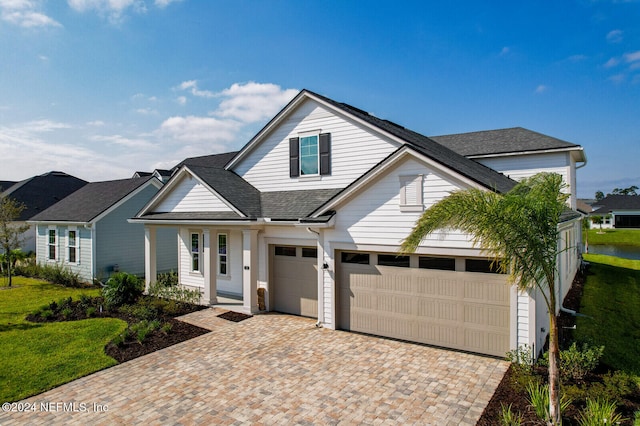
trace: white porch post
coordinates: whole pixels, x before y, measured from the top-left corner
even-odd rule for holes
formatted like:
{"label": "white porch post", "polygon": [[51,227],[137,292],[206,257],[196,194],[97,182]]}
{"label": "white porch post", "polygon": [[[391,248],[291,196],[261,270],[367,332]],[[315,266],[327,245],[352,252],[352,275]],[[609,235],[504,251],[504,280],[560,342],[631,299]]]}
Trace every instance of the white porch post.
{"label": "white porch post", "polygon": [[326,262],[329,267],[326,257],[325,259],[325,247],[324,234],[323,229],[319,231],[317,245],[317,287],[318,295],[317,293],[318,306],[317,311],[318,319],[318,323],[325,324],[324,311],[324,287],[325,273],[329,271],[323,267]]}
{"label": "white porch post", "polygon": [[156,280],[157,275],[156,252],[156,227],[145,225],[144,229],[145,231],[145,290],[148,291],[150,284]]}
{"label": "white porch post", "polygon": [[211,259],[214,256],[215,246],[212,241],[210,229],[206,228],[203,231],[203,252],[202,254],[204,282],[204,287],[203,302],[207,304],[217,304],[217,290],[216,286],[215,275],[212,271],[212,264],[215,268],[215,261]]}
{"label": "white porch post", "polygon": [[242,231],[243,237],[243,246],[242,250],[243,256],[243,310],[249,313],[253,313],[258,312],[257,293],[258,261],[258,234],[259,230],[253,229],[247,229]]}

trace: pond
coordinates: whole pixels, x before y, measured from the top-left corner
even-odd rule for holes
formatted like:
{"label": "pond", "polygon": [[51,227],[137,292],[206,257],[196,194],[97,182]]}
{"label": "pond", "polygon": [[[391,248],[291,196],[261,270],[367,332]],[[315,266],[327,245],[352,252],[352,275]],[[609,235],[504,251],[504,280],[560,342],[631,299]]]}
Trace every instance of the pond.
{"label": "pond", "polygon": [[640,247],[635,246],[621,245],[591,245],[591,243],[588,247],[588,252],[591,254],[599,254],[612,256],[629,259],[640,260]]}

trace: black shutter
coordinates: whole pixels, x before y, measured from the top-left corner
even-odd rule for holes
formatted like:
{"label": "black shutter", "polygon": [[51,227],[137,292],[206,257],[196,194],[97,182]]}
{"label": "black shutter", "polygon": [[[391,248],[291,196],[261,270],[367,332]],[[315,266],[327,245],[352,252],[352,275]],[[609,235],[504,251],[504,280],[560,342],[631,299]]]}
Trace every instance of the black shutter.
{"label": "black shutter", "polygon": [[331,140],[330,133],[319,134],[319,144],[320,166],[320,175],[331,175]]}
{"label": "black shutter", "polygon": [[299,138],[290,138],[289,141],[290,173],[290,177],[299,177]]}

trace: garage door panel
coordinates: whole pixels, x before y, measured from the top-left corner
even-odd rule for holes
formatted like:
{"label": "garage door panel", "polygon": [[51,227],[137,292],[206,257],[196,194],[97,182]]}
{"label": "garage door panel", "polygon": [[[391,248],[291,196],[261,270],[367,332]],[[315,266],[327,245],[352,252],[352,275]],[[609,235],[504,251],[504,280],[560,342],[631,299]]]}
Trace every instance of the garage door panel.
{"label": "garage door panel", "polygon": [[280,312],[312,317],[317,317],[318,302],[317,297],[318,290],[317,281],[317,259],[312,257],[301,257],[302,250],[298,247],[295,252],[297,256],[284,256],[272,254],[272,276],[274,288],[273,309]]}
{"label": "garage door panel", "polygon": [[499,356],[503,356],[509,347],[510,303],[509,289],[505,275],[366,265],[339,263],[337,277],[339,314],[338,327],[361,332]]}

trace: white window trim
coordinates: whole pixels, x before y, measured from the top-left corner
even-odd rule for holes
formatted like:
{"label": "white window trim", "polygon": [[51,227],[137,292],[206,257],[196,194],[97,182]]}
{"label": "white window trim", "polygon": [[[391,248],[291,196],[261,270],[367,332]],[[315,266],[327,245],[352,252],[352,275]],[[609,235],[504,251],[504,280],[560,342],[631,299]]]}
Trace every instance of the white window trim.
{"label": "white window trim", "polygon": [[[407,175],[399,176],[400,184],[400,202],[399,207],[401,212],[420,212],[424,211],[423,195],[424,181],[424,174],[419,174],[417,175]],[[416,204],[407,204],[407,189],[413,185],[416,197]]]}
{"label": "white window trim", "polygon": [[[80,255],[79,244],[80,242],[78,228],[75,226],[69,226],[67,230],[66,249],[66,254],[65,259],[67,263],[71,264],[76,265],[80,263]],[[75,252],[76,258],[75,262],[71,262],[70,259],[69,251],[71,247],[75,247]],[[69,233],[73,231],[75,232],[75,246],[70,246],[69,241],[70,242]]]}
{"label": "white window trim", "polygon": [[[299,163],[299,179],[304,180],[321,180],[320,167],[320,131],[314,131],[312,132],[306,132],[298,134],[298,141]],[[302,174],[302,148],[301,144],[303,138],[308,138],[310,137],[316,137],[317,154],[316,152],[317,162],[317,173],[313,174]]]}
{"label": "white window trim", "polygon": [[[189,236],[188,242],[189,264],[189,274],[198,276],[203,275],[203,239],[203,235],[201,230],[189,230],[188,234]],[[193,235],[197,235],[198,241],[198,251],[194,252],[192,248]],[[193,257],[194,253],[198,255],[198,269],[196,270],[193,269]]]}
{"label": "white window trim", "polygon": [[[216,235],[216,270],[217,276],[226,278],[230,277],[230,264],[229,260],[230,254],[230,244],[229,233],[225,231],[226,232],[218,232]],[[220,270],[221,263],[220,242],[220,236],[224,234],[226,241],[226,273],[222,274]]]}
{"label": "white window trim", "polygon": [[[49,262],[56,262],[59,256],[58,243],[59,233],[55,225],[51,225],[47,227],[46,240],[46,260]],[[54,254],[54,259],[50,258],[50,246],[54,246],[55,253]],[[50,232],[54,230],[54,240],[53,245],[50,241]]]}

